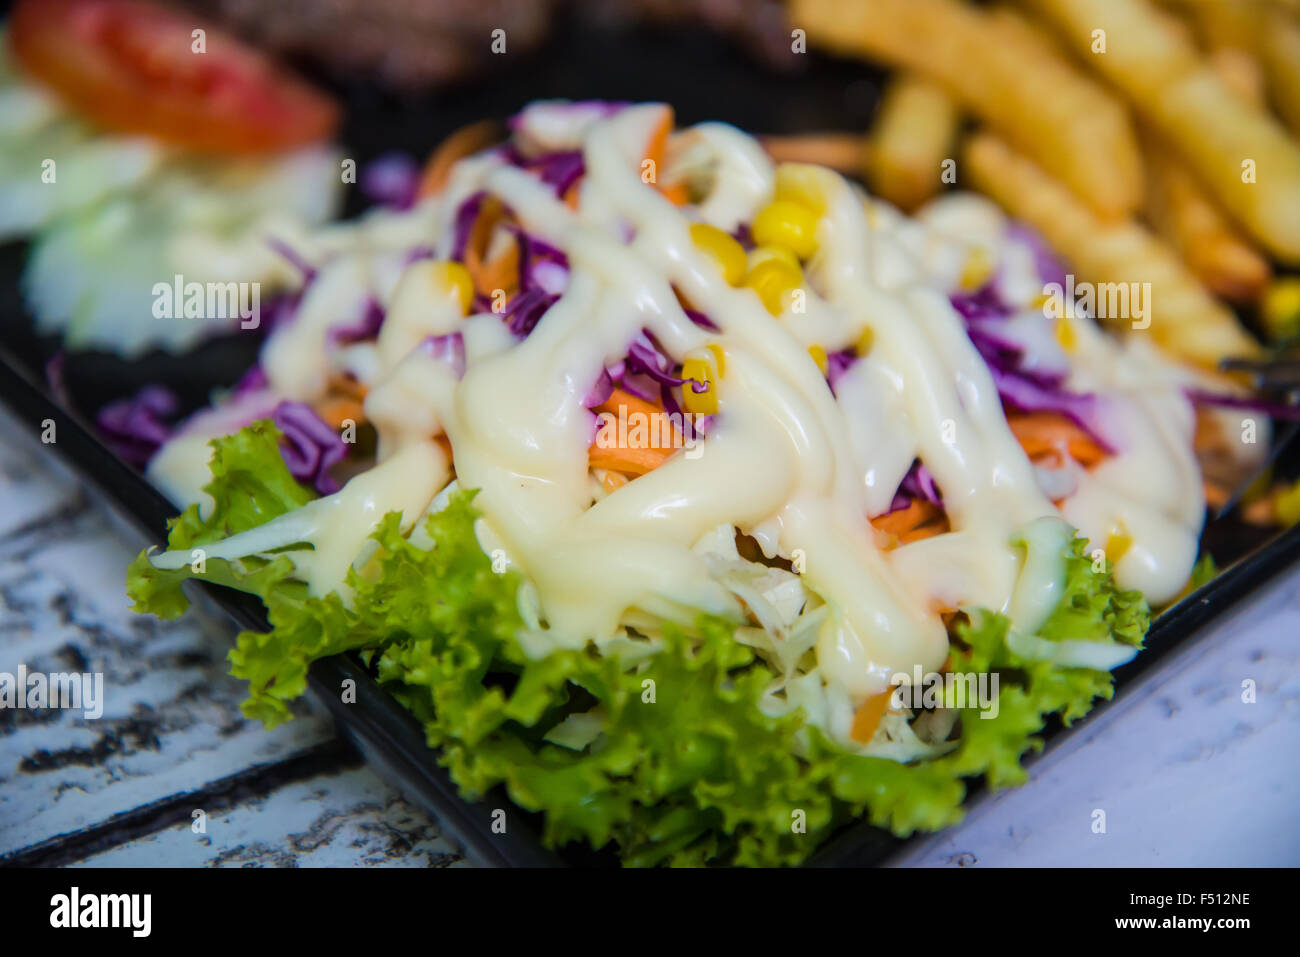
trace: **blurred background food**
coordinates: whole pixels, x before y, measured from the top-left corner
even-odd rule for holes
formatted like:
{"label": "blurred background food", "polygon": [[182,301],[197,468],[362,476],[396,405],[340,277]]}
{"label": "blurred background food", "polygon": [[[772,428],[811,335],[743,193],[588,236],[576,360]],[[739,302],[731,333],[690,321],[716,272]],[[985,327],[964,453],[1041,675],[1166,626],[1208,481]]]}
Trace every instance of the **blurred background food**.
{"label": "blurred background food", "polygon": [[570,16],[633,28],[638,24],[667,25],[695,23],[729,34],[769,65],[791,68],[783,5],[777,0],[275,0],[189,0],[193,7],[229,27],[253,43],[280,54],[309,59],[341,73],[365,72],[390,88],[409,92],[466,80],[493,67],[494,55],[486,38],[503,29],[508,53],[525,53],[537,48]]}

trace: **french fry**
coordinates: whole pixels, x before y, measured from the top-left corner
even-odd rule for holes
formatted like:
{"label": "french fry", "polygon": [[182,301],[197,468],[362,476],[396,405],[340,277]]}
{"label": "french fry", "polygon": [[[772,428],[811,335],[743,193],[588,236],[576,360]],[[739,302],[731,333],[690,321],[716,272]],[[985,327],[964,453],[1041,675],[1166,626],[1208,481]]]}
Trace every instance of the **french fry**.
{"label": "french fry", "polygon": [[1088,207],[1034,163],[991,134],[982,133],[969,138],[963,151],[963,167],[968,179],[1012,215],[1039,231],[1053,248],[1063,256],[1078,279],[1099,285],[1111,283],[1149,283],[1150,332],[1161,347],[1177,356],[1210,368],[1226,356],[1255,356],[1260,347],[1238,324],[1233,314],[1210,295],[1166,244],[1133,220],[1119,223],[1101,221]]}
{"label": "french fry", "polygon": [[958,108],[941,86],[914,74],[904,74],[894,80],[885,93],[873,130],[874,149],[865,170],[867,180],[874,192],[906,211],[913,211],[939,191],[943,160],[952,158],[959,121]]}
{"label": "french fry", "polygon": [[1141,203],[1142,167],[1135,136],[1126,108],[1096,82],[1062,58],[1029,49],[1013,34],[1004,30],[983,10],[951,0],[793,0],[789,18],[792,26],[805,30],[810,41],[838,53],[865,57],[922,74],[941,85],[962,106],[982,118],[1084,198],[1099,216],[1110,219],[1123,218],[1137,209]]}
{"label": "french fry", "polygon": [[1150,141],[1144,150],[1148,162],[1147,219],[1155,230],[1173,245],[1193,272],[1213,293],[1236,302],[1257,302],[1271,279],[1272,271],[1268,260],[1243,238],[1235,227],[1205,195],[1193,176],[1176,156],[1161,144]]}
{"label": "french fry", "polygon": [[868,138],[860,134],[831,132],[760,137],[760,143],[775,163],[804,163],[825,166],[848,175],[858,176],[869,163],[872,148]]}
{"label": "french fry", "polygon": [[1266,85],[1263,66],[1253,53],[1239,48],[1225,46],[1211,51],[1208,56],[1212,67],[1222,80],[1238,95],[1257,106],[1264,106],[1266,99]]}
{"label": "french fry", "polygon": [[1278,0],[1250,0],[1246,2],[1225,2],[1221,0],[1161,0],[1166,6],[1183,12],[1196,25],[1196,33],[1222,77],[1236,90],[1256,102],[1262,102],[1266,86],[1274,107],[1295,133],[1300,134],[1300,4]]}
{"label": "french fry", "polygon": [[[1246,240],[1204,191],[1180,159],[1148,133],[1143,142],[1148,171],[1146,218],[1156,230],[1178,250],[1194,273],[1217,295],[1238,302],[1257,302],[1263,294],[1272,278],[1272,269],[1267,259]],[[1239,60],[1233,55],[1243,52],[1234,47],[1224,46],[1211,56],[1215,69],[1227,84],[1246,99],[1260,104],[1263,94],[1259,77],[1253,70],[1254,63]]]}
{"label": "french fry", "polygon": [[1184,15],[1192,25],[1197,37],[1205,48],[1213,50],[1227,47],[1248,50],[1255,50],[1266,0],[1184,0],[1160,0],[1161,4]]}
{"label": "french fry", "polygon": [[[1235,301],[1254,302],[1261,296],[1273,274],[1269,263],[1212,202],[1179,159],[1148,132],[1141,140],[1148,171],[1145,210],[1147,220],[1181,255],[1193,272],[1215,293]],[[1057,40],[1044,27],[1007,7],[996,7],[991,14],[1009,30],[1015,30],[1026,44],[1034,44],[1046,51],[1062,52]],[[1216,70],[1242,95],[1259,102],[1262,96],[1257,77],[1232,56],[1243,51],[1225,45],[1215,63]]]}
{"label": "french fry", "polygon": [[1112,85],[1126,94],[1137,111],[1179,154],[1221,204],[1279,259],[1300,264],[1300,147],[1270,114],[1236,94],[1198,53],[1180,26],[1146,0],[1021,0],[1051,23],[1079,56],[1093,63]]}
{"label": "french fry", "polygon": [[1218,73],[1235,91],[1256,103],[1263,103],[1265,83],[1264,69],[1261,59],[1266,12],[1264,2],[1222,2],[1218,0],[1160,0],[1167,8],[1181,12],[1191,24],[1202,48],[1208,51],[1208,57]]}
{"label": "french fry", "polygon": [[1300,21],[1294,13],[1279,8],[1270,11],[1262,43],[1262,52],[1269,89],[1269,96],[1274,106],[1296,136],[1300,136]]}

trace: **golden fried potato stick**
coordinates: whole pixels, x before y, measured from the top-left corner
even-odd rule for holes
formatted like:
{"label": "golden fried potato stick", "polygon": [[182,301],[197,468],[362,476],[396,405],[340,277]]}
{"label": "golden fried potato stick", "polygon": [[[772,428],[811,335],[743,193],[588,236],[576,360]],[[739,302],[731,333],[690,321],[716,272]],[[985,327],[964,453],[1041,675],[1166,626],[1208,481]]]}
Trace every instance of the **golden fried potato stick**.
{"label": "golden fried potato stick", "polygon": [[1218,0],[1160,0],[1163,6],[1182,14],[1190,24],[1200,45],[1219,74],[1234,90],[1256,103],[1264,103],[1265,75],[1262,59],[1264,43],[1264,29],[1271,0],[1240,0],[1233,2]]}
{"label": "golden fried potato stick", "polygon": [[1204,193],[1200,185],[1183,163],[1161,143],[1145,143],[1148,172],[1146,217],[1154,229],[1176,249],[1193,272],[1215,294],[1237,302],[1255,302],[1262,296],[1272,277],[1272,269],[1267,259],[1239,233],[1236,227]]}
{"label": "golden fried potato stick", "polygon": [[1263,66],[1253,53],[1238,48],[1225,46],[1211,51],[1208,56],[1211,65],[1220,78],[1237,94],[1257,106],[1264,106],[1266,102],[1266,83]]}
{"label": "golden fried potato stick", "polygon": [[1231,311],[1215,300],[1167,245],[1135,221],[1105,223],[1067,189],[1030,160],[993,135],[980,132],[966,141],[961,165],[967,180],[1002,206],[1012,216],[1035,228],[1065,260],[1077,279],[1095,284],[1122,283],[1150,283],[1149,332],[1160,346],[1172,354],[1207,367],[1214,367],[1225,356],[1256,356],[1260,346],[1240,327]]}
{"label": "golden fried potato stick", "polygon": [[870,162],[872,145],[865,135],[852,133],[827,132],[786,135],[761,136],[759,140],[765,151],[777,163],[799,163],[825,166],[850,176],[858,176]]}
{"label": "golden fried potato stick", "polygon": [[[1215,293],[1235,301],[1253,302],[1262,295],[1273,273],[1269,262],[1242,235],[1233,222],[1210,200],[1182,162],[1148,132],[1140,140],[1146,161],[1147,174],[1145,215],[1153,228],[1172,244],[1199,279]],[[990,12],[1008,30],[1017,32],[1025,44],[1033,44],[1048,52],[1063,53],[1058,40],[1044,26],[1007,7],[999,6]],[[1214,66],[1235,89],[1259,102],[1263,92],[1250,88],[1260,77],[1239,70],[1231,55],[1243,52],[1225,45]]]}
{"label": "golden fried potato stick", "polygon": [[1199,41],[1206,49],[1235,48],[1245,50],[1256,50],[1258,35],[1268,0],[1175,0],[1160,0],[1161,5],[1184,16],[1191,24]]}
{"label": "golden fried potato stick", "polygon": [[943,160],[954,158],[954,148],[960,119],[957,106],[942,87],[916,74],[905,73],[895,78],[885,92],[872,132],[874,147],[870,160],[864,169],[868,184],[875,193],[909,213],[940,191]]}
{"label": "golden fried potato stick", "polygon": [[1275,7],[1269,13],[1262,43],[1262,52],[1268,83],[1270,99],[1275,108],[1287,123],[1293,134],[1300,137],[1300,15]]}
{"label": "golden fried potato stick", "polygon": [[1147,0],[1020,0],[1053,24],[1077,55],[1095,66],[1113,86],[1125,93],[1144,120],[1173,147],[1220,203],[1278,258],[1290,263],[1300,263],[1300,147],[1268,112],[1237,95],[1200,56],[1181,26]]}
{"label": "golden fried potato stick", "polygon": [[958,103],[986,121],[1084,198],[1099,216],[1112,219],[1125,217],[1140,207],[1143,170],[1135,136],[1126,108],[1100,85],[1061,57],[1042,55],[999,27],[985,11],[951,0],[792,0],[789,16],[792,27],[805,30],[810,41],[834,52],[864,57],[922,74],[943,86]]}
{"label": "golden fried potato stick", "polygon": [[[1146,218],[1155,229],[1177,249],[1195,274],[1217,295],[1238,302],[1256,302],[1262,297],[1272,277],[1271,265],[1206,194],[1184,163],[1148,130],[1143,142],[1148,172]],[[1244,71],[1233,55],[1242,51],[1225,46],[1211,56],[1216,70],[1224,81],[1240,95],[1256,103],[1263,102],[1259,79],[1247,63]]]}

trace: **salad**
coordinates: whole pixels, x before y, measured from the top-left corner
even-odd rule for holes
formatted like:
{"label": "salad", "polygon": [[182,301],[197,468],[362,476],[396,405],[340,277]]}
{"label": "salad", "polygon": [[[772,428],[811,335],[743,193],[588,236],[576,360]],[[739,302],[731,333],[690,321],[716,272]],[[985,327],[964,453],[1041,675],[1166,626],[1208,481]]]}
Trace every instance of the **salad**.
{"label": "salad", "polygon": [[1138,655],[1153,609],[1172,603],[1207,571],[1198,549],[1206,502],[1203,453],[1246,467],[1268,445],[1233,442],[1250,410],[1234,407],[1231,384],[1165,356],[1145,328],[1115,337],[1049,292],[1068,277],[1041,240],[977,196],[950,192],[909,218],[826,167],[771,161],[755,139],[718,122],[678,130],[666,105],[538,102],[512,119],[509,140],[453,162],[435,156],[420,202],[308,233],[289,251],[300,272],[252,371],[208,408],[171,428],[155,392],[115,411],[114,427],[148,460],[147,476],[184,511],[171,523],[168,550],[141,554],[127,583],[137,610],[173,618],[188,606],[181,585],[195,578],[259,595],[271,630],[241,634],[229,660],[250,687],[244,713],[271,726],[289,719],[313,659],[354,651],[425,727],[428,744],[469,799],[502,785],[516,806],[542,814],[546,843],[614,846],[625,864],[797,864],[843,823],[864,817],[900,836],[957,822],[968,781],[1016,785],[1050,715],[1070,724],[1112,693],[1111,670]]}

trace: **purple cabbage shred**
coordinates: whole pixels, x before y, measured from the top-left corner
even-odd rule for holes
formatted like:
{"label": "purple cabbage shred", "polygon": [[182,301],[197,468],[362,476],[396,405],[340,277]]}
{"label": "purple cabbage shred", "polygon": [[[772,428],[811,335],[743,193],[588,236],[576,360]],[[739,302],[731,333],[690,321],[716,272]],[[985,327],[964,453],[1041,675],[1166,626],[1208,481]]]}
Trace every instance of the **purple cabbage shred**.
{"label": "purple cabbage shred", "polygon": [[963,319],[968,336],[989,369],[1003,404],[1023,412],[1046,411],[1064,415],[1086,432],[1105,450],[1112,452],[1117,448],[1114,441],[1108,437],[1102,403],[1097,395],[1068,392],[1064,387],[1065,373],[1031,368],[1024,366],[1024,347],[1004,334],[1002,323],[1014,313],[999,296],[993,284],[989,283],[972,293],[955,293],[949,299]]}
{"label": "purple cabbage shred", "polygon": [[455,214],[453,226],[453,242],[451,258],[459,261],[463,261],[471,233],[488,195],[485,191],[480,191],[473,194],[463,201]]}
{"label": "purple cabbage shred", "polygon": [[1283,421],[1300,421],[1300,405],[1278,403],[1251,397],[1226,395],[1198,389],[1187,389],[1186,394],[1193,403],[1259,412],[1272,418]]}
{"label": "purple cabbage shred", "polygon": [[271,418],[287,440],[280,449],[285,463],[293,477],[299,481],[311,485],[322,495],[328,495],[338,491],[340,486],[329,474],[329,470],[347,455],[347,446],[339,435],[306,404],[292,401],[282,401],[274,408]]}
{"label": "purple cabbage shred", "polygon": [[173,427],[166,421],[175,417],[179,409],[179,401],[173,392],[162,385],[147,385],[132,397],[110,403],[102,408],[96,416],[96,424],[109,445],[120,458],[138,468],[144,467],[157,451],[172,435]]}
{"label": "purple cabbage shred", "polygon": [[440,336],[430,336],[423,340],[421,345],[429,354],[432,359],[449,364],[458,379],[463,377],[466,367],[466,358],[463,335],[458,332]]}
{"label": "purple cabbage shred", "polygon": [[903,479],[886,514],[892,513],[907,507],[913,500],[921,499],[939,507],[943,507],[943,499],[931,473],[917,458]]}
{"label": "purple cabbage shred", "polygon": [[371,296],[366,299],[361,318],[348,325],[331,329],[328,338],[332,344],[346,344],[373,339],[378,335],[385,317],[385,312],[378,300]]}
{"label": "purple cabbage shred", "polygon": [[366,164],[361,176],[360,187],[363,194],[371,202],[401,210],[409,209],[414,204],[419,184],[419,168],[414,158],[405,152],[393,151],[382,155]]}

